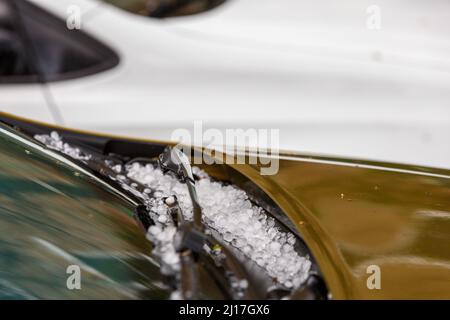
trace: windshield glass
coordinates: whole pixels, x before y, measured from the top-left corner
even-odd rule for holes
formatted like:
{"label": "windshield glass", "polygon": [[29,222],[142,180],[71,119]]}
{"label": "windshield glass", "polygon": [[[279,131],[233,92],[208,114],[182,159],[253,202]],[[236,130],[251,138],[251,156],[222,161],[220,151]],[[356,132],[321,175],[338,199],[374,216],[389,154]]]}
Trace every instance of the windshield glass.
{"label": "windshield glass", "polygon": [[214,8],[225,2],[225,0],[102,0],[127,11],[137,14],[153,17],[161,18],[175,16],[183,16],[197,14]]}
{"label": "windshield glass", "polygon": [[[76,168],[55,159],[24,141],[16,140],[13,132],[0,125],[0,299],[107,299],[148,298],[160,299],[168,297],[168,291],[164,288],[158,265],[148,255],[151,251],[150,244],[132,216],[134,208],[131,204],[116,196]],[[74,265],[80,268],[81,289],[69,288],[68,283]]]}

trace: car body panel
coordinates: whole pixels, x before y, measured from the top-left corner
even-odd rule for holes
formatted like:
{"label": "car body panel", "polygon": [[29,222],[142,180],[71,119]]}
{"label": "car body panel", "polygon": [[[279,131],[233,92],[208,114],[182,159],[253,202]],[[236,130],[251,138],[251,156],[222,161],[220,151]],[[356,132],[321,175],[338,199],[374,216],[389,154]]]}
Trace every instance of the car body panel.
{"label": "car body panel", "polygon": [[[246,175],[276,201],[297,227],[316,258],[334,298],[341,299],[450,299],[450,171],[371,163],[302,157],[298,155],[281,156],[279,173],[272,176],[260,176],[258,167],[234,165],[235,169]],[[379,266],[381,273],[381,289],[368,289],[367,280],[371,274],[366,270],[371,265]]]}
{"label": "car body panel", "polygon": [[[381,30],[369,30],[366,25],[368,2],[337,4],[332,1],[310,2],[306,1],[242,0],[230,1],[208,12],[196,15],[158,20],[129,13],[102,2],[82,0],[33,0],[62,19],[67,19],[69,6],[78,5],[82,12],[82,30],[115,49],[121,58],[120,64],[114,69],[91,76],[50,84],[52,95],[67,126],[115,134],[169,140],[174,129],[181,128],[192,129],[194,120],[202,120],[205,126],[223,130],[233,128],[272,128],[280,130],[280,149],[357,158],[449,168],[450,149],[445,146],[450,137],[449,90],[450,76],[449,47],[445,32],[448,28],[448,2],[438,0],[433,7],[425,1],[408,4],[408,15],[403,14],[403,3],[383,1],[378,5],[384,10]],[[26,112],[15,113],[27,117]]]}
{"label": "car body panel", "polygon": [[[232,168],[245,176],[262,189],[282,210],[290,219],[310,249],[314,258],[318,264],[333,298],[338,299],[450,299],[450,179],[449,170],[337,158],[330,158],[290,153],[280,154],[278,174],[266,176],[260,174],[260,165],[231,164],[222,168]],[[372,265],[380,266],[381,273],[381,290],[371,290],[366,286],[370,274],[366,269]],[[2,113],[0,116],[21,121],[25,120]],[[48,126],[49,130],[69,130],[61,127]],[[93,134],[69,129],[73,133],[82,135]],[[219,178],[225,177],[210,170],[210,174]],[[128,141],[145,141],[131,139]],[[47,125],[31,122],[43,126]]]}
{"label": "car body panel", "polygon": [[27,84],[25,85],[0,85],[0,91],[1,99],[0,106],[0,110],[7,112],[50,123],[54,123],[54,119],[52,116],[51,109],[49,108],[48,101],[46,97],[46,88],[41,84]]}

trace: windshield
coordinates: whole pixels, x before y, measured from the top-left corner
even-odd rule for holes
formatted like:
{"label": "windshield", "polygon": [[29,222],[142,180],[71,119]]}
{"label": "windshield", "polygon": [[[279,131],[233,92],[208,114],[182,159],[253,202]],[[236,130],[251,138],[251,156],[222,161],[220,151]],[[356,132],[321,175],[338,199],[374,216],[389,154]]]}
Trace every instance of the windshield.
{"label": "windshield", "polygon": [[175,16],[183,16],[197,14],[214,8],[225,2],[225,0],[102,0],[127,11],[137,14],[153,17],[161,18]]}
{"label": "windshield", "polygon": [[[148,255],[151,251],[151,246],[133,218],[133,206],[110,192],[87,175],[66,163],[56,160],[31,144],[16,139],[13,132],[0,125],[0,299],[112,299],[145,298],[159,299],[168,297],[168,291],[163,287],[158,265]],[[70,268],[73,264],[81,269],[81,290],[71,290],[67,284]]]}

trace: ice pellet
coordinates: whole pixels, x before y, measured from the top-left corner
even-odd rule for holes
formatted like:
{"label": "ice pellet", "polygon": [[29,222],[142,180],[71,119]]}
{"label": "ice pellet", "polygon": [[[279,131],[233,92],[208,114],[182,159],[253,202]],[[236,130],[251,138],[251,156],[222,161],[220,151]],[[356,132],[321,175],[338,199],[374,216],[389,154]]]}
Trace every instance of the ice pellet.
{"label": "ice pellet", "polygon": [[[250,202],[246,193],[242,190],[230,185],[224,185],[210,179],[208,175],[196,167],[193,172],[202,179],[196,182],[199,201],[203,210],[203,222],[209,227],[214,229],[222,236],[223,240],[239,249],[249,258],[259,265],[274,279],[285,286],[298,287],[306,278],[311,266],[310,260],[306,257],[300,256],[294,249],[297,240],[293,234],[281,231],[276,227],[273,218],[268,218],[262,209]],[[172,176],[164,173],[159,169],[149,164],[145,165],[134,163],[126,168],[128,177],[149,187],[156,191],[155,195],[175,195],[186,219],[192,221],[192,206],[187,187]],[[157,213],[162,208],[157,203],[152,210]],[[292,265],[297,266],[293,272]]]}
{"label": "ice pellet", "polygon": [[[194,166],[193,173],[201,179],[196,182],[198,197],[203,210],[203,221],[206,226],[216,231],[223,239],[240,250],[243,254],[263,268],[274,280],[288,288],[295,288],[301,285],[308,276],[312,262],[307,257],[301,256],[295,251],[296,238],[292,233],[280,231],[276,226],[273,218],[268,218],[263,209],[253,204],[243,190],[231,185],[227,185],[211,180],[205,172]],[[135,162],[130,165],[123,167],[110,165],[112,169],[118,173],[126,174],[128,178],[145,186],[146,204],[152,214],[155,224],[148,229],[147,238],[154,244],[152,253],[162,259],[161,272],[166,273],[171,273],[179,271],[179,257],[174,248],[174,236],[177,229],[171,224],[167,214],[167,205],[175,204],[175,195],[186,220],[192,220],[193,216],[191,201],[187,187],[170,174],[165,174],[158,168],[150,164],[145,165]],[[75,159],[82,160],[89,160],[91,155],[83,153],[80,149],[72,147],[63,141],[57,132],[53,132],[49,135],[35,135],[35,139],[41,142],[50,148],[55,149]],[[116,175],[115,179],[120,182],[126,190],[135,193],[140,193],[136,188],[137,184],[125,185],[126,177],[121,175]],[[173,298],[177,298],[177,292],[173,292]]]}

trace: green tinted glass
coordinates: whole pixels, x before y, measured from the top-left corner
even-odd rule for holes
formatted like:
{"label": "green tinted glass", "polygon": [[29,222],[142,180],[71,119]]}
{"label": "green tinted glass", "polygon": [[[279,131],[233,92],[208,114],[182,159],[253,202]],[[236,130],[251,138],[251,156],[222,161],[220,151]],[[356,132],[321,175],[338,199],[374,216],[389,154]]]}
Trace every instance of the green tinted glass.
{"label": "green tinted glass", "polygon": [[[164,288],[158,265],[148,255],[151,251],[151,246],[133,218],[133,209],[132,205],[118,197],[71,165],[60,162],[36,148],[5,134],[0,125],[0,299],[31,299],[35,298],[54,299],[87,299],[164,298],[168,297],[168,291]],[[80,283],[82,288],[69,290],[67,283],[69,276],[76,275],[76,271],[67,272],[67,268],[72,265],[79,266],[81,271]],[[69,280],[69,287],[77,282],[72,276]]]}

